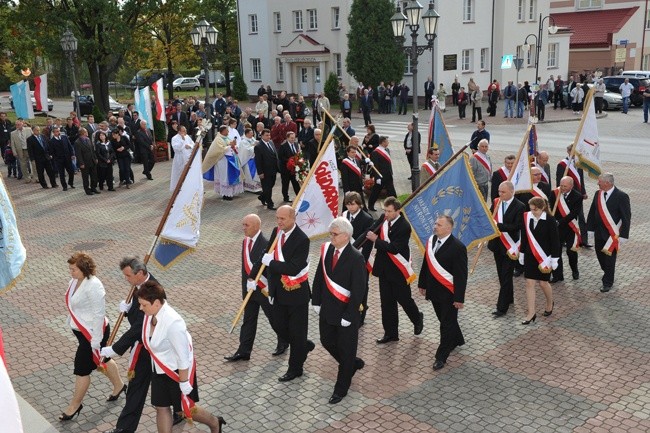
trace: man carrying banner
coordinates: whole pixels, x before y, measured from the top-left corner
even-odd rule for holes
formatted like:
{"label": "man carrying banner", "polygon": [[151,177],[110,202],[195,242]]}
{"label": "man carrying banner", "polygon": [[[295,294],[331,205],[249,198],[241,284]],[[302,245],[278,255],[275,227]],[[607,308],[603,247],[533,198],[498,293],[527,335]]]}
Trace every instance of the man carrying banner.
{"label": "man carrying banner", "polygon": [[[582,196],[578,191],[573,188],[574,184],[573,179],[569,176],[565,176],[560,181],[559,187],[553,190],[552,203],[558,202],[555,214],[555,218],[558,223],[558,233],[561,245],[566,247],[566,251],[574,280],[579,279],[578,260],[578,250],[581,244],[581,240],[577,217],[582,206],[583,200]],[[557,269],[552,272],[551,283],[564,280],[563,271],[563,261],[560,253]]]}
{"label": "man carrying banner", "polygon": [[604,272],[602,279],[603,286],[601,292],[607,292],[613,287],[617,254],[621,244],[628,240],[631,220],[631,209],[629,195],[614,186],[614,176],[610,173],[603,173],[598,178],[599,191],[595,194],[588,214],[587,225],[588,230],[594,234],[596,254],[601,268]]}
{"label": "man carrying banner", "polygon": [[491,182],[491,200],[493,201],[499,196],[498,189],[501,183],[508,180],[511,171],[515,163],[516,159],[516,155],[512,154],[508,154],[504,159],[504,165],[497,170],[492,173]]}
{"label": "man carrying banner", "polygon": [[420,312],[411,295],[410,283],[414,281],[416,277],[411,266],[409,241],[411,233],[411,226],[401,214],[401,202],[394,197],[388,197],[384,202],[384,215],[374,224],[373,229],[379,228],[379,236],[372,230],[366,234],[366,238],[373,243],[376,250],[376,256],[372,265],[372,274],[379,278],[379,284],[384,335],[375,342],[379,344],[383,344],[393,341],[399,341],[398,325],[399,327],[398,302],[414,325],[414,335],[420,335],[423,329],[423,313]]}
{"label": "man carrying banner", "polygon": [[514,197],[514,184],[510,181],[505,181],[498,186],[499,197],[494,200],[491,210],[498,228],[501,233],[499,238],[494,238],[488,242],[488,249],[493,252],[499,279],[500,289],[496,309],[492,314],[497,318],[505,315],[509,309],[509,305],[514,303],[513,274],[519,255],[520,232],[523,224],[523,214],[526,206]]}
{"label": "man carrying banner", "polygon": [[490,157],[487,154],[489,147],[488,140],[484,139],[478,143],[478,150],[474,153],[470,159],[470,166],[475,180],[484,199],[487,200],[488,188],[488,182],[492,173],[492,169]]}
{"label": "man carrying banner", "polygon": [[330,242],[322,244],[320,259],[314,280],[312,305],[319,317],[320,338],[323,346],[339,364],[337,379],[329,404],[339,403],[347,394],[353,375],[366,364],[363,360],[356,357],[360,317],[358,311],[366,288],[365,261],[361,253],[351,245],[353,230],[351,223],[345,217],[338,217],[333,220],[329,227]]}
{"label": "man carrying banner", "polygon": [[369,276],[369,271],[365,264],[368,260],[373,247],[371,242],[366,241],[366,234],[373,224],[374,220],[370,214],[362,208],[363,201],[361,195],[357,192],[352,191],[345,194],[343,204],[348,209],[341,214],[350,222],[353,228],[353,236],[354,247],[360,250],[364,258],[364,266],[366,279],[365,290],[362,304],[363,308],[360,314],[361,318],[359,326],[363,326],[368,308],[367,304]]}
{"label": "man carrying banner", "polygon": [[349,145],[346,149],[347,157],[342,160],[339,166],[342,180],[342,187],[344,194],[353,191],[359,193],[364,209],[366,208],[365,201],[363,198],[363,173],[361,165],[361,161],[357,156],[357,150],[353,145]]}
{"label": "man carrying banner", "polygon": [[[268,291],[268,282],[266,277],[262,276],[256,284],[254,280],[257,275],[251,274],[253,264],[259,262],[265,251],[268,241],[260,230],[261,221],[258,215],[250,214],[244,217],[242,224],[245,237],[242,246],[242,297],[246,297],[248,291],[254,291],[245,308],[243,321],[240,333],[240,343],[238,349],[233,355],[224,357],[227,361],[249,360],[256,334],[258,317],[260,306],[272,327],[271,305],[266,295],[261,290]],[[289,345],[278,336],[277,346],[273,356],[283,355]]]}
{"label": "man carrying banner", "polygon": [[464,244],[453,235],[452,231],[454,223],[452,217],[444,215],[437,218],[434,228],[434,234],[429,239],[427,243],[418,283],[420,293],[425,299],[430,300],[440,323],[440,343],[435,355],[434,370],[438,370],[444,367],[451,351],[457,347],[464,345],[465,341],[457,320],[458,316],[458,311],[464,307],[464,298],[468,275],[468,267],[467,250]]}
{"label": "man carrying banner", "polygon": [[376,211],[374,206],[379,196],[382,189],[386,189],[387,195],[393,197],[397,196],[394,186],[393,175],[392,162],[390,154],[388,137],[382,135],[379,140],[379,146],[371,153],[370,158],[367,158],[365,162],[369,164],[374,165],[381,176],[378,175],[376,171],[372,171],[370,175],[374,177],[375,184],[373,186],[368,202],[368,208],[372,211]]}
{"label": "man carrying banner", "polygon": [[[583,169],[576,166],[575,159],[571,157],[573,145],[566,146],[568,155],[556,165],[556,184],[559,185],[561,178],[566,175],[570,176],[573,180],[575,189],[582,194],[584,201],[588,198],[586,191],[584,179],[584,173]],[[581,207],[578,217],[579,226],[582,240],[582,246],[586,248],[590,248],[593,246],[588,243],[588,235],[584,215],[584,211]]]}
{"label": "man carrying banner", "polygon": [[434,147],[430,147],[427,152],[427,160],[423,163],[420,174],[420,184],[422,184],[432,176],[440,167],[439,159],[440,157],[440,151]]}

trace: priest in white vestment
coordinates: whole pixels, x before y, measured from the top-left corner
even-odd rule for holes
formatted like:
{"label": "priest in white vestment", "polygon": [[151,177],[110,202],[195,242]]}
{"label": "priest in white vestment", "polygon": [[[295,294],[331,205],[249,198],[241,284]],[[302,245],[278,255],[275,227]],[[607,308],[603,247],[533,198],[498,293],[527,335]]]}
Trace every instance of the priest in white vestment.
{"label": "priest in white vestment", "polygon": [[258,175],[254,159],[254,148],[257,142],[254,137],[254,131],[250,128],[246,128],[244,137],[238,142],[238,154],[243,176],[244,190],[247,191],[257,193],[262,191],[261,182]]}
{"label": "priest in white vestment", "polygon": [[182,172],[190,157],[195,144],[192,139],[187,133],[186,127],[182,126],[178,129],[178,133],[172,138],[171,143],[174,153],[174,158],[172,164],[170,183],[170,191],[174,191],[179,180]]}

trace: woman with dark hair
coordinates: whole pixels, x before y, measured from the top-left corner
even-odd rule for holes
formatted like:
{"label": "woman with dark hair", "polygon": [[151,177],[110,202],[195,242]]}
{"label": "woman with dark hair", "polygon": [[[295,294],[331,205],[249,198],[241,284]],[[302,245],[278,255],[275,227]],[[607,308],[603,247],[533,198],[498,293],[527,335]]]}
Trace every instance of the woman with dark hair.
{"label": "woman with dark hair", "polygon": [[123,135],[123,129],[119,126],[111,132],[112,138],[111,143],[118,163],[120,184],[118,185],[125,185],[127,189],[132,182],[131,179],[131,154],[133,151],[133,147],[129,139],[126,135]]}
{"label": "woman with dark hair", "polygon": [[547,201],[540,197],[533,197],[528,202],[530,211],[524,213],[524,227],[522,231],[519,261],[524,267],[524,274],[526,281],[526,291],[528,314],[522,324],[527,325],[536,320],[535,300],[536,296],[535,289],[536,282],[539,282],[546,300],[546,308],[542,316],[551,316],[554,306],[552,288],[549,282],[552,270],[556,269],[561,252],[556,220],[550,213]]}
{"label": "woman with dark hair", "polygon": [[98,161],[97,165],[97,169],[99,189],[103,190],[104,183],[106,182],[109,191],[115,191],[113,184],[114,179],[113,174],[113,165],[116,158],[115,152],[108,139],[107,134],[103,131],[99,131],[97,134],[97,139],[95,143],[95,148]]}
{"label": "woman with dark hair", "polygon": [[363,147],[365,151],[368,156],[379,144],[379,136],[376,132],[375,126],[372,123],[366,126],[367,133],[364,137],[363,142]]}
{"label": "woman with dark hair", "polygon": [[196,405],[199,400],[195,369],[196,365],[191,337],[181,316],[167,303],[164,289],[157,281],[149,280],[141,285],[137,293],[140,308],[146,316],[142,327],[142,342],[152,358],[153,370],[151,385],[151,401],[156,410],[156,420],[159,433],[172,433],[173,419],[170,406],[182,407],[184,417],[208,425],[212,433],[221,433],[222,425],[226,423],[222,417],[216,417]]}
{"label": "woman with dark hair", "polygon": [[106,401],[115,401],[126,390],[126,386],[121,379],[115,362],[109,359],[105,364],[101,363],[100,348],[106,345],[110,332],[110,327],[105,316],[105,292],[102,282],[95,276],[96,264],[90,255],[79,252],[72,255],[67,261],[71,278],[66,295],[66,304],[69,314],[68,323],[79,342],[74,361],[74,373],[76,377],[73,397],[65,411],[59,417],[59,421],[68,421],[79,414],[83,407],[82,401],[90,385],[90,373],[99,367],[104,370],[106,375],[113,385],[113,391]]}

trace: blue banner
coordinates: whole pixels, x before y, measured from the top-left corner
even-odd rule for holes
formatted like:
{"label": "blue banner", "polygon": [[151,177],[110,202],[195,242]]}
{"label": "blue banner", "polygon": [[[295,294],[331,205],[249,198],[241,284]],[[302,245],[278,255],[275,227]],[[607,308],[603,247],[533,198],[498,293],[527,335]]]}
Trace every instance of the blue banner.
{"label": "blue banner", "polygon": [[439,108],[436,106],[433,121],[433,136],[432,143],[430,143],[430,147],[437,148],[440,152],[439,162],[441,165],[445,163],[453,156],[454,152],[444,121]]}
{"label": "blue banner", "polygon": [[248,161],[247,165],[248,164],[249,171],[251,178],[254,178],[256,175],[257,174],[255,161],[254,158],[252,158]]}
{"label": "blue banner", "polygon": [[185,255],[191,252],[191,248],[177,243],[162,241],[156,245],[153,256],[154,260],[161,268],[166,269],[170,267]]}
{"label": "blue banner", "polygon": [[28,81],[21,81],[10,86],[11,97],[16,115],[17,118],[30,119],[34,118],[33,107],[31,100],[31,96]]}
{"label": "blue banner", "polygon": [[21,271],[26,259],[26,251],[22,243],[17,224],[14,208],[1,176],[0,178],[0,293],[12,288]]}
{"label": "blue banner", "polygon": [[429,184],[404,205],[403,212],[412,227],[415,238],[422,251],[429,237],[433,234],[433,229],[436,218],[442,215],[450,215],[454,221],[453,235],[459,239],[469,249],[482,242],[498,236],[498,230],[490,212],[471,174],[468,155],[464,152],[449,165],[440,170]]}
{"label": "blue banner", "polygon": [[237,156],[233,155],[226,155],[225,157],[228,163],[227,167],[228,183],[230,185],[235,185],[240,183],[240,177],[241,171],[239,165]]}

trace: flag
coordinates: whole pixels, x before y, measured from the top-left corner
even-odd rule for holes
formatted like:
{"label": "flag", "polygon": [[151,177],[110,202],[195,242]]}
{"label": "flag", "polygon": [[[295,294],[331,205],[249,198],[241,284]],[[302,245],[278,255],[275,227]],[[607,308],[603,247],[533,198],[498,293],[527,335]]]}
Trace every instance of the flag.
{"label": "flag", "polygon": [[0,176],[0,293],[12,288],[17,278],[20,274],[26,259],[26,251],[22,243],[18,228],[13,205],[2,178]]}
{"label": "flag", "polygon": [[452,217],[454,221],[453,234],[469,249],[482,242],[498,236],[498,230],[490,212],[471,174],[468,155],[463,152],[448,165],[440,170],[432,181],[408,200],[403,207],[403,212],[406,218],[412,226],[416,241],[422,252],[428,239],[433,233],[433,227],[437,216],[448,215]]}
{"label": "flag", "polygon": [[440,152],[440,157],[439,162],[441,165],[448,161],[453,156],[454,151],[441,113],[437,103],[432,111],[429,123],[429,141],[428,139],[429,146],[439,150]]}
{"label": "flag", "polygon": [[333,138],[339,128],[335,123],[322,149],[313,165],[301,190],[302,194],[297,199],[296,214],[296,224],[311,238],[328,233],[329,224],[338,216],[339,194],[339,173],[337,167],[335,143]]}
{"label": "flag", "polygon": [[531,169],[530,164],[530,143],[531,131],[534,127],[533,125],[529,125],[521,144],[512,173],[510,175],[509,179],[514,184],[515,192],[528,192],[532,190],[533,186]]}
{"label": "flag", "polygon": [[47,73],[40,76],[34,78],[34,96],[35,100],[36,110],[43,112],[48,112],[48,96]]}
{"label": "flag", "polygon": [[600,152],[597,123],[593,94],[593,87],[585,99],[585,107],[575,143],[575,155],[577,159],[576,166],[586,171],[591,178],[598,178],[602,171],[600,156]]}
{"label": "flag", "polygon": [[34,118],[33,106],[31,100],[31,96],[29,83],[26,79],[10,86],[10,90],[13,104],[16,115],[17,118],[30,119]]}
{"label": "flag", "polygon": [[155,119],[161,121],[166,121],[164,105],[163,84],[163,79],[161,78],[152,84],[152,89],[156,97],[155,110],[156,112]]}
{"label": "flag", "polygon": [[134,93],[135,103],[135,108],[139,114],[139,118],[147,122],[148,129],[153,129],[153,120],[150,95],[148,86],[141,89],[136,89]]}
{"label": "flag", "polygon": [[160,234],[160,241],[156,247],[153,256],[158,265],[164,268],[170,267],[182,257],[192,251],[198,245],[200,223],[204,192],[203,187],[201,164],[201,151],[199,148],[191,162],[188,162],[191,166],[175,200],[171,210]]}
{"label": "flag", "polygon": [[535,157],[538,153],[538,146],[536,128],[535,124],[532,124],[530,128],[529,129],[529,156],[531,157]]}
{"label": "flag", "polygon": [[0,419],[2,419],[2,425],[3,431],[15,433],[23,433],[23,428],[18,404],[13,387],[10,380],[6,366],[6,358],[4,355],[4,348],[2,335],[2,331],[0,328]]}

